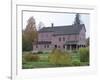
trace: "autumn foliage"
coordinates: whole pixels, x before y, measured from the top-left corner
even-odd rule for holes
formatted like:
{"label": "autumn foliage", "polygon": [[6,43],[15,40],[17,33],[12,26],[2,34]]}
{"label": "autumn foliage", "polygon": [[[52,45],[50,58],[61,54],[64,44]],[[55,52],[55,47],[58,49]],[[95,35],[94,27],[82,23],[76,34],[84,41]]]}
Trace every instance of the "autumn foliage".
{"label": "autumn foliage", "polygon": [[71,56],[69,53],[65,52],[63,52],[59,49],[53,49],[51,53],[49,54],[48,58],[50,63],[55,65],[58,66],[56,65],[60,66],[67,65],[67,66],[71,65],[71,59],[72,61]]}
{"label": "autumn foliage", "polygon": [[32,17],[31,16],[27,22],[27,26],[26,27],[22,32],[22,50],[25,51],[31,51],[32,49],[32,45],[36,42],[38,38],[38,34],[36,28],[35,19]]}

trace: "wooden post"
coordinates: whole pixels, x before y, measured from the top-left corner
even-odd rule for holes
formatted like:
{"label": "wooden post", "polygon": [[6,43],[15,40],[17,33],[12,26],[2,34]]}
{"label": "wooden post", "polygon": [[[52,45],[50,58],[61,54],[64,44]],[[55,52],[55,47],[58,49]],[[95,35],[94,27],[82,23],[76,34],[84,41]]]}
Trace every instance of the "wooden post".
{"label": "wooden post", "polygon": [[65,46],[65,52],[66,50],[66,44]]}
{"label": "wooden post", "polygon": [[68,46],[66,44],[66,52],[68,50]]}
{"label": "wooden post", "polygon": [[72,48],[70,44],[69,46],[70,52]]}
{"label": "wooden post", "polygon": [[76,43],[76,50],[78,50],[78,45]]}

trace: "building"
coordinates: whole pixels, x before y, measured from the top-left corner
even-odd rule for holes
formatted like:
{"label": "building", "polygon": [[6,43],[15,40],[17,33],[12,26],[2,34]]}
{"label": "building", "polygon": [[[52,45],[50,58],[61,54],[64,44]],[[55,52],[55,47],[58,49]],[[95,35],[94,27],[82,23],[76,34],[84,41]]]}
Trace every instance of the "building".
{"label": "building", "polygon": [[85,25],[83,24],[75,24],[64,26],[54,26],[52,23],[51,27],[45,27],[41,28],[38,32],[38,40],[33,46],[33,52],[44,51],[48,52],[49,51],[50,51],[55,48],[58,48],[65,51],[68,50],[75,50],[80,48],[81,47],[85,47],[86,43],[86,32]]}

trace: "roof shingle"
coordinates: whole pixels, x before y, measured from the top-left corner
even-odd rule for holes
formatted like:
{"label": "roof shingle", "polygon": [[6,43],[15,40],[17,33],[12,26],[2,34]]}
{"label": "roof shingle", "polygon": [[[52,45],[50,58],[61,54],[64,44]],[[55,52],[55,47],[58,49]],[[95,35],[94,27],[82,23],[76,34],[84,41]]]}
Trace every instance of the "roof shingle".
{"label": "roof shingle", "polygon": [[48,27],[44,27],[38,31],[41,33],[42,32],[54,32],[54,35],[64,35],[68,34],[66,35],[75,34],[79,34],[80,30],[81,32],[82,27],[85,27],[84,24],[80,24],[79,26],[75,25],[61,26]]}

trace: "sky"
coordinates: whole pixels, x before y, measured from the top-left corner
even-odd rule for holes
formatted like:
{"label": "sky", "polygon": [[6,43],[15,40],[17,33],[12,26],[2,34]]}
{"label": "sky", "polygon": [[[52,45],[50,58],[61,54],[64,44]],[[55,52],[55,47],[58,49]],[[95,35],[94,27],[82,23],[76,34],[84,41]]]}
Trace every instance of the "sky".
{"label": "sky", "polygon": [[[41,21],[43,23],[45,27],[50,27],[52,22],[54,25],[55,26],[70,25],[72,25],[74,22],[75,17],[76,13],[56,13],[42,12],[30,12],[26,11],[28,12],[24,11],[23,14],[23,28],[24,30],[27,24],[27,20],[31,17],[33,16],[35,20],[36,24],[36,28],[38,29],[39,27],[38,26]],[[90,34],[89,29],[89,21],[90,17],[89,19],[89,14],[80,14],[80,17],[81,23],[85,24],[86,32],[86,37],[89,37],[89,32]]]}

